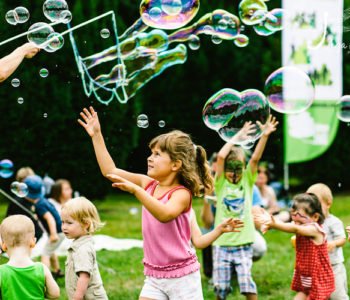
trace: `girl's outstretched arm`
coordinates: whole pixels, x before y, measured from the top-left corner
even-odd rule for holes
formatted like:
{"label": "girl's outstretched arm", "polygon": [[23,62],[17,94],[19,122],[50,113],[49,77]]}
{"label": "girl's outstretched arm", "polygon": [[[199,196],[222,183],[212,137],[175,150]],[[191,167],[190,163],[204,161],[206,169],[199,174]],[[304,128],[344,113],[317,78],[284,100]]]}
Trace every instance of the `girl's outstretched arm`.
{"label": "girl's outstretched arm", "polygon": [[249,162],[250,167],[253,174],[257,171],[258,164],[261,158],[264,151],[269,137],[272,132],[276,131],[277,126],[278,122],[274,116],[270,115],[265,125],[263,125],[259,122],[258,124],[261,128],[263,131],[263,133],[259,140],[258,144],[257,144]]}
{"label": "girl's outstretched arm", "polygon": [[194,211],[192,208],[191,215],[191,239],[193,244],[196,248],[201,249],[205,248],[212,244],[218,237],[224,233],[229,232],[239,232],[239,228],[243,227],[243,223],[241,220],[235,219],[230,218],[224,221],[211,231],[205,234],[202,234],[197,222],[196,216]]}
{"label": "girl's outstretched arm", "polygon": [[177,217],[182,213],[188,209],[190,205],[191,197],[190,192],[184,189],[179,189],[173,192],[169,200],[165,203],[163,203],[156,198],[147,193],[145,190],[138,185],[120,176],[114,174],[110,174],[106,177],[113,182],[112,186],[133,194],[154,217],[161,222],[165,223],[171,221]]}
{"label": "girl's outstretched arm", "polygon": [[100,124],[97,113],[91,106],[89,109],[84,108],[80,115],[82,119],[78,119],[78,123],[83,127],[92,139],[94,149],[96,156],[101,172],[105,178],[109,174],[115,174],[124,178],[138,185],[143,187],[147,185],[151,180],[148,176],[140,174],[133,173],[117,168],[115,164],[106,147],[102,133]]}

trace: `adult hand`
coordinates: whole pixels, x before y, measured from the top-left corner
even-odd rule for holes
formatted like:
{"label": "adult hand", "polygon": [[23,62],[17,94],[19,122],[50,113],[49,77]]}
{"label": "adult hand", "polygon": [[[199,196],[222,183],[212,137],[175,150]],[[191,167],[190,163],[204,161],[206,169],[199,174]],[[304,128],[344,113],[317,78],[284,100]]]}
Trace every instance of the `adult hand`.
{"label": "adult hand", "polygon": [[101,128],[97,113],[90,105],[89,110],[85,108],[84,107],[83,112],[79,112],[81,117],[84,121],[78,119],[78,123],[84,128],[89,135],[91,137],[92,137],[96,134],[101,132]]}
{"label": "adult hand", "polygon": [[21,51],[23,51],[23,54],[25,58],[29,59],[35,56],[40,50],[40,48],[36,45],[33,43],[28,43],[30,42],[26,43],[20,47]]}

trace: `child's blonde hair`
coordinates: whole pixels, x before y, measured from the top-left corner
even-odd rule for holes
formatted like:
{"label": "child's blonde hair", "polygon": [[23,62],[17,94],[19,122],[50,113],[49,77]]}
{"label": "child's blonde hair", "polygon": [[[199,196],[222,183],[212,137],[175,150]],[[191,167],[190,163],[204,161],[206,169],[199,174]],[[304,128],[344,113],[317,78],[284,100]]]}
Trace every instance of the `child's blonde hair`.
{"label": "child's blonde hair", "polygon": [[32,175],[36,175],[35,174],[32,168],[28,167],[23,167],[19,169],[16,174],[16,181],[22,182],[27,177]]}
{"label": "child's blonde hair", "polygon": [[227,163],[234,160],[239,160],[245,163],[246,155],[246,154],[243,148],[239,146],[234,145],[231,149],[225,160],[225,167]]}
{"label": "child's blonde hair", "polygon": [[204,194],[204,188],[207,194],[213,190],[213,179],[210,173],[210,168],[208,163],[205,149],[201,146],[195,145],[188,134],[178,130],[175,130],[168,133],[160,135],[152,139],[148,146],[152,149],[156,146],[159,146],[160,150],[167,153],[172,161],[181,160],[182,165],[178,173],[180,183],[190,190],[195,197]]}
{"label": "child's blonde hair", "polygon": [[313,193],[318,197],[320,201],[328,205],[332,205],[333,200],[333,196],[331,191],[329,187],[325,184],[321,183],[317,183],[312,185],[308,188],[307,192],[312,193]]}
{"label": "child's blonde hair", "polygon": [[73,219],[83,225],[88,225],[87,231],[90,235],[105,225],[101,221],[96,208],[94,204],[90,201],[84,197],[78,197],[72,199],[65,203],[62,207],[62,213],[66,213]]}
{"label": "child's blonde hair", "polygon": [[35,230],[33,221],[28,217],[24,215],[13,215],[5,218],[2,222],[0,226],[0,235],[2,240],[6,245],[6,246],[11,248],[16,247],[23,246],[27,246],[29,247],[35,236]]}

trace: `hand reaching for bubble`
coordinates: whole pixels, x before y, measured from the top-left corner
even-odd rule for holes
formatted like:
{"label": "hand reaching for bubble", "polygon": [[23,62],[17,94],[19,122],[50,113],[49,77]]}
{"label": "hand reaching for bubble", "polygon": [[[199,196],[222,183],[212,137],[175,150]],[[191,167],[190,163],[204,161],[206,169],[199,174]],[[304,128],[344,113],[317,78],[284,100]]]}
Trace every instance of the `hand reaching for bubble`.
{"label": "hand reaching for bubble", "polygon": [[279,123],[274,116],[270,115],[266,123],[264,124],[260,123],[262,122],[257,121],[257,123],[263,132],[263,135],[268,136],[273,132],[276,131],[278,123]]}
{"label": "hand reaching for bubble", "polygon": [[89,135],[91,137],[100,132],[101,132],[101,129],[97,113],[90,105],[89,110],[85,108],[84,107],[83,112],[80,113],[81,118],[85,121],[78,119],[78,123],[84,128]]}

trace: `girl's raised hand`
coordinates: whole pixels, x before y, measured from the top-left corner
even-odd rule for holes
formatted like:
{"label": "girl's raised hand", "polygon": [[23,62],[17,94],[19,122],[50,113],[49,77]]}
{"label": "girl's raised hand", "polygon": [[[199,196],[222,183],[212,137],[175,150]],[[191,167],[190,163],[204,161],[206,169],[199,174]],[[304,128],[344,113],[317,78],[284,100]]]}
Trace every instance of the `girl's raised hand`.
{"label": "girl's raised hand", "polygon": [[91,138],[92,137],[101,131],[101,129],[99,121],[97,114],[97,112],[90,105],[89,110],[85,108],[84,108],[82,112],[80,112],[80,116],[84,120],[78,119],[78,123],[84,128]]}
{"label": "girl's raised hand", "polygon": [[141,187],[127,180],[120,176],[113,174],[107,174],[106,176],[109,180],[113,182],[112,185],[112,187],[118,188],[121,190],[128,192],[132,194],[135,194],[138,189]]}
{"label": "girl's raised hand", "polygon": [[229,218],[225,220],[220,224],[218,226],[220,229],[222,233],[233,232],[239,232],[244,225],[243,221],[242,221],[239,219],[237,219]]}
{"label": "girl's raised hand", "polygon": [[255,222],[261,225],[260,229],[263,234],[265,234],[269,229],[275,221],[272,215],[269,214],[266,210],[262,209],[260,210],[255,210],[254,213],[254,222]]}

